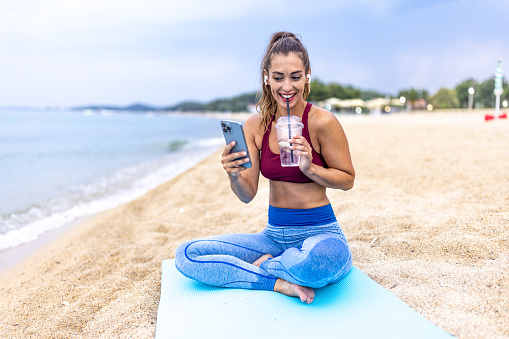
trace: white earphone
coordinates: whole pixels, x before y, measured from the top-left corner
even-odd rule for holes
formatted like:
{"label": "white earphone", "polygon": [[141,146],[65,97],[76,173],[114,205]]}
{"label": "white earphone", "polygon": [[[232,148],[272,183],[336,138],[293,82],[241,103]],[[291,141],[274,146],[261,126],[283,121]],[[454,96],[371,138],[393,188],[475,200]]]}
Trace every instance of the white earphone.
{"label": "white earphone", "polygon": [[311,76],[312,75],[308,74],[307,73],[308,83],[311,83]]}

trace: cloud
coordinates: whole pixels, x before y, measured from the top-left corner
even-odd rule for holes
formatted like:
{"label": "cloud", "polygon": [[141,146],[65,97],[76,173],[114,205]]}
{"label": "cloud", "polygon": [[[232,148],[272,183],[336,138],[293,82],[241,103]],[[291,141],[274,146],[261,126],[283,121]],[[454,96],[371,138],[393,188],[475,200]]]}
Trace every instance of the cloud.
{"label": "cloud", "polygon": [[174,1],[164,0],[44,0],[25,0],[23,1],[5,1],[0,4],[0,17],[4,25],[11,27],[10,33],[21,34],[61,34],[67,31],[75,32],[82,30],[88,30],[93,26],[98,26],[109,30],[114,28],[127,29],[131,26],[144,27],[177,27],[182,24],[212,20],[218,21],[233,19],[258,17],[262,21],[267,18],[301,18],[311,23],[315,22],[317,17],[328,12],[349,11],[360,6],[365,10],[375,12],[386,12],[405,1],[399,0],[388,0],[384,1],[370,0],[360,0],[355,3],[336,1],[322,1],[310,6],[308,1],[302,0],[284,0],[276,2],[269,0],[248,1],[228,0],[217,0],[213,1],[203,0]]}
{"label": "cloud", "polygon": [[487,40],[482,42],[459,42],[451,45],[446,48],[426,50],[417,48],[410,49],[399,54],[396,59],[394,64],[396,81],[409,87],[422,87],[427,89],[432,93],[436,92],[440,87],[447,87],[451,88],[467,78],[473,77],[482,82],[494,74],[498,57],[501,57],[509,62],[509,47],[501,41],[495,40]]}
{"label": "cloud", "polygon": [[245,3],[229,0],[217,0],[213,2],[204,0],[196,1],[138,0],[111,0],[107,1],[97,0],[34,0],[29,1],[1,3],[0,14],[12,24],[29,24],[24,27],[29,30],[35,27],[48,31],[54,31],[61,28],[72,27],[85,27],[95,24],[109,24],[113,23],[121,25],[126,24],[174,24],[205,19],[212,17],[220,19],[224,19],[243,14],[252,6],[250,2]]}
{"label": "cloud", "polygon": [[27,0],[23,1],[4,1],[0,3],[0,20],[4,29],[0,31],[0,40],[3,50],[0,56],[2,104],[78,104],[90,102],[121,104],[137,101],[165,105],[187,99],[208,100],[221,96],[230,96],[257,89],[259,78],[259,63],[271,33],[280,30],[288,30],[301,34],[305,45],[309,48],[313,75],[325,80],[393,93],[407,86],[424,87],[432,92],[443,86],[451,87],[466,77],[473,76],[482,81],[492,73],[497,57],[509,61],[507,50],[503,43],[503,12],[509,5],[492,0],[479,3],[469,0],[435,0],[417,3],[405,0],[320,1],[311,6],[305,0],[256,1],[220,0],[216,1],[124,0]]}
{"label": "cloud", "polygon": [[[95,103],[108,104],[128,104],[141,101],[157,105],[169,105],[187,99],[209,100],[223,96],[227,93],[236,93],[256,90],[257,69],[249,69],[238,59],[221,56],[204,58],[199,56],[152,58],[114,58],[92,57],[85,55],[60,54],[60,55],[43,56],[25,55],[22,60],[15,60],[9,55],[1,55],[0,62],[4,68],[2,75],[10,81],[0,83],[0,91],[5,100],[10,100],[7,104],[32,103],[40,105],[50,104],[55,105],[71,105]],[[244,78],[242,82],[236,81],[240,77]]]}

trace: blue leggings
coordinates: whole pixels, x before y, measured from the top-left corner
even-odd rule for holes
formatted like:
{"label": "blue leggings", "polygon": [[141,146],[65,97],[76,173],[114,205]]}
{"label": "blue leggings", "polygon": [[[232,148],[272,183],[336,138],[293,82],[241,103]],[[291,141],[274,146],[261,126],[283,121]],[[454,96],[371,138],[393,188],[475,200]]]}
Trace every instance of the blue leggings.
{"label": "blue leggings", "polygon": [[[348,244],[329,204],[321,207],[310,209],[285,209],[269,206],[269,223],[262,233],[245,233],[220,235],[189,241],[179,246],[175,256],[176,268],[185,276],[204,283],[217,286],[250,289],[273,290],[275,282],[279,278],[303,286],[318,288],[338,281],[346,275],[352,266],[352,256]],[[265,254],[270,254],[275,257],[263,262],[259,268],[252,263]]]}

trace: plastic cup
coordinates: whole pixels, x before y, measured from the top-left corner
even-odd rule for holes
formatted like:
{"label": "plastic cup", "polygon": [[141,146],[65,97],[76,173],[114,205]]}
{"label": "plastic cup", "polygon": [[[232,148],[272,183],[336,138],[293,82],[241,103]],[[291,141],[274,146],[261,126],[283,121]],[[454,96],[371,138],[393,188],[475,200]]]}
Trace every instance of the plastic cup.
{"label": "plastic cup", "polygon": [[286,167],[294,167],[299,166],[300,156],[300,152],[297,150],[290,150],[290,139],[295,136],[302,135],[302,130],[304,125],[301,122],[300,118],[292,115],[293,116],[284,116],[278,119],[276,126],[276,129],[279,143],[280,153],[281,166]]}

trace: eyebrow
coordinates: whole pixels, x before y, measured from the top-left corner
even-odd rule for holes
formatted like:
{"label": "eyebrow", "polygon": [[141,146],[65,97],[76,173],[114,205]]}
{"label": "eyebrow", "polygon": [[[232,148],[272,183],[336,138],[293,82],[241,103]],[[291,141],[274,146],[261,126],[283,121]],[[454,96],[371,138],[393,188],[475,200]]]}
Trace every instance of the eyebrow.
{"label": "eyebrow", "polygon": [[[297,73],[302,73],[302,71],[300,70],[296,71],[295,71],[289,74],[293,75]],[[271,73],[282,75],[283,75],[285,74],[280,72],[274,71]]]}

